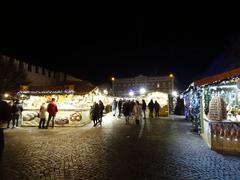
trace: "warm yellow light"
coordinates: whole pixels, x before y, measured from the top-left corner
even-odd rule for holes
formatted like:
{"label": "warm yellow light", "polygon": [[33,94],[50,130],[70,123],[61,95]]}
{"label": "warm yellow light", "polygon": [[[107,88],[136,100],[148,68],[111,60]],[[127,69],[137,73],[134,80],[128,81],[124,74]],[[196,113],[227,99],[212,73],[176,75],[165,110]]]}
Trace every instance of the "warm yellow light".
{"label": "warm yellow light", "polygon": [[9,94],[5,93],[4,96],[6,98],[10,97],[9,96]]}
{"label": "warm yellow light", "polygon": [[112,77],[111,80],[114,81],[115,81],[115,77]]}
{"label": "warm yellow light", "polygon": [[176,91],[172,91],[172,96],[177,97],[178,96],[178,92]]}
{"label": "warm yellow light", "polygon": [[169,77],[172,78],[175,76],[172,74],[170,74]]}
{"label": "warm yellow light", "polygon": [[146,93],[146,89],[145,88],[141,88],[139,91],[141,95],[142,93],[142,95]]}
{"label": "warm yellow light", "polygon": [[103,92],[106,96],[108,93],[108,92],[105,88],[105,90],[103,90]]}

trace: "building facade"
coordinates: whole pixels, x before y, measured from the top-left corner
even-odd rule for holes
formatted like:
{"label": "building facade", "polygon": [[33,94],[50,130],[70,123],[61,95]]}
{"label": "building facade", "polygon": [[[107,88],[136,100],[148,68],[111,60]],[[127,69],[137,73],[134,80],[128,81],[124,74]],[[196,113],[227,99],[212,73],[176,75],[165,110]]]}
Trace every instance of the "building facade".
{"label": "building facade", "polygon": [[129,92],[132,91],[135,95],[139,95],[140,93],[140,89],[143,88],[148,92],[160,91],[162,92],[169,93],[169,94],[173,91],[175,87],[174,86],[175,80],[174,76],[151,76],[153,77],[143,76],[142,75],[132,78],[123,78],[115,79],[112,83],[113,94],[116,96],[129,96]]}
{"label": "building facade", "polygon": [[71,81],[81,81],[80,79],[76,78],[65,73],[61,72],[52,71],[42,67],[33,65],[16,59],[11,58],[7,56],[1,56],[1,60],[5,61],[6,62],[13,62],[16,66],[17,68],[22,70],[26,73],[27,77],[27,80],[31,83],[28,85],[33,86],[53,86],[61,84],[62,82]]}

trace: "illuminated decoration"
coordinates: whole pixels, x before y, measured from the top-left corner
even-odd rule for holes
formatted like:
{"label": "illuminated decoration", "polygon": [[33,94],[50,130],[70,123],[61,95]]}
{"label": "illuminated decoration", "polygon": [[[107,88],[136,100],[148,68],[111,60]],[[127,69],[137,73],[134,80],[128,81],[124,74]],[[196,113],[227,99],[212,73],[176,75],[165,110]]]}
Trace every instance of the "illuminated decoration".
{"label": "illuminated decoration", "polygon": [[141,93],[139,94],[145,94],[146,93],[146,89],[144,88],[140,88],[139,92]]}
{"label": "illuminated decoration", "polygon": [[112,77],[111,80],[114,81],[115,81],[115,77]]}
{"label": "illuminated decoration", "polygon": [[225,120],[227,115],[226,108],[226,103],[225,103],[223,98],[217,96],[213,96],[209,104],[209,119],[218,121]]}
{"label": "illuminated decoration", "polygon": [[172,91],[172,96],[177,97],[178,95],[177,91]]}
{"label": "illuminated decoration", "polygon": [[188,121],[190,118],[190,95],[188,94],[186,95],[185,96],[185,100],[184,98],[185,102],[185,117]]}
{"label": "illuminated decoration", "polygon": [[200,117],[200,94],[199,92],[195,92],[192,97],[191,99],[190,106],[190,118],[192,122],[193,128],[193,132],[201,133],[200,132],[201,128]]}
{"label": "illuminated decoration", "polygon": [[49,90],[43,91],[30,91],[26,90],[28,91],[20,91],[16,94],[19,95],[30,95],[28,94],[34,95],[49,94],[73,94],[76,92],[73,90],[57,90],[53,91]]}
{"label": "illuminated decoration", "polygon": [[8,98],[10,95],[7,93],[5,93],[4,96],[6,98]]}
{"label": "illuminated decoration", "polygon": [[103,90],[103,93],[106,95],[108,95],[108,91],[106,90],[107,89]]}

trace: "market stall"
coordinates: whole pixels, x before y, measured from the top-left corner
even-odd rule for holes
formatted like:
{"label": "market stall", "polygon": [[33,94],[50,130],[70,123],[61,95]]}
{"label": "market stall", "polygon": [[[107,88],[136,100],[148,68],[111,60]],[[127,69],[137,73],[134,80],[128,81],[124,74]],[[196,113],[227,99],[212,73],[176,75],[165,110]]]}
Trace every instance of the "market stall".
{"label": "market stall", "polygon": [[169,115],[168,111],[169,105],[169,95],[167,93],[159,92],[150,92],[152,93],[148,93],[145,95],[137,97],[136,99],[139,100],[140,103],[142,98],[143,99],[147,102],[145,103],[149,103],[151,99],[155,102],[156,101],[158,102],[161,108],[160,109],[160,116],[164,116],[165,117]]}
{"label": "market stall", "polygon": [[213,76],[202,79],[194,82],[188,89],[185,94],[186,112],[186,117],[193,122],[193,127],[201,134],[204,139],[213,150],[228,152],[239,153],[240,151],[240,78],[240,68],[234,70]]}
{"label": "market stall", "polygon": [[21,89],[18,93],[19,98],[23,101],[23,108],[21,126],[38,126],[40,120],[38,114],[41,104],[46,102],[46,106],[50,102],[52,98],[55,98],[59,110],[55,118],[55,126],[82,126],[90,122],[91,122],[89,115],[89,111],[94,102],[98,102],[98,100],[102,100],[105,105],[109,104],[113,100],[102,93],[95,87],[88,84],[77,84],[77,85],[48,87],[25,87]]}

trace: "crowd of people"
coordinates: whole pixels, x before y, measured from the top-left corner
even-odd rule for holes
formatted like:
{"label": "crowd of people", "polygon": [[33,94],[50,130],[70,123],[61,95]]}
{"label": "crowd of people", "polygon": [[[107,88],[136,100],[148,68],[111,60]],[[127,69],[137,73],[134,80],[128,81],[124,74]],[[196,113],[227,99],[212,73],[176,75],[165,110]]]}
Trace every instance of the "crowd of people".
{"label": "crowd of people", "polygon": [[103,102],[100,99],[98,103],[96,102],[94,102],[94,103],[90,110],[90,117],[94,124],[93,126],[95,127],[99,122],[100,126],[102,123],[103,112],[105,107],[104,106]]}
{"label": "crowd of people", "polygon": [[140,124],[139,123],[142,118],[145,119],[146,119],[146,113],[148,107],[149,113],[149,118],[153,118],[155,114],[155,117],[159,117],[160,115],[160,105],[156,100],[154,103],[152,99],[147,105],[144,99],[143,99],[141,103],[137,100],[128,100],[120,99],[118,102],[115,98],[112,103],[112,108],[113,116],[117,116],[116,115],[118,109],[118,117],[121,117],[122,113],[124,115],[126,122],[126,124],[129,124],[129,119],[135,119],[136,124]]}
{"label": "crowd of people", "polygon": [[[126,124],[129,124],[130,119],[134,119],[137,125],[139,124],[141,119],[146,119],[146,114],[147,108],[149,113],[148,117],[151,118],[160,116],[159,112],[161,107],[157,101],[153,102],[151,99],[147,105],[144,99],[140,102],[137,100],[131,100],[119,99],[118,102],[115,98],[112,103],[112,110],[113,116],[116,116],[120,118],[123,116],[125,117]],[[1,110],[3,110],[6,112],[0,112],[3,115],[5,115],[5,117],[2,116],[2,119],[6,119],[8,123],[7,127],[8,129],[12,120],[12,128],[19,126],[19,120],[23,109],[22,105],[19,100],[15,100],[13,104],[10,105],[3,101],[1,101]],[[45,103],[42,104],[39,111],[39,117],[40,119],[38,128],[48,128],[51,121],[52,121],[52,129],[54,126],[54,120],[56,115],[58,111],[58,108],[55,101],[54,97],[48,105]],[[105,107],[102,101],[100,100],[94,103],[90,110],[90,117],[93,122],[94,127],[99,123],[100,126],[102,123],[103,114]]]}
{"label": "crowd of people", "polygon": [[[126,124],[129,124],[130,119],[134,119],[137,125],[138,123],[139,125],[141,118],[146,119],[146,113],[148,107],[149,113],[149,118],[158,117],[160,116],[160,105],[156,100],[154,103],[152,99],[147,105],[144,99],[143,99],[141,103],[137,100],[131,100],[119,99],[118,102],[115,98],[112,103],[112,112],[113,116],[118,116],[116,117],[121,118],[123,115],[125,118]],[[99,123],[101,126],[102,122],[103,112],[105,107],[104,106],[101,100],[99,100],[99,103],[95,102],[91,108],[90,113],[91,120],[93,121],[94,127]]]}
{"label": "crowd of people", "polygon": [[10,126],[11,121],[12,123],[12,128],[20,126],[19,125],[19,121],[21,114],[23,110],[22,104],[21,104],[19,100],[15,100],[12,102],[8,103],[4,101],[1,100],[0,105],[0,121],[5,122],[7,122],[7,128],[11,127]]}

